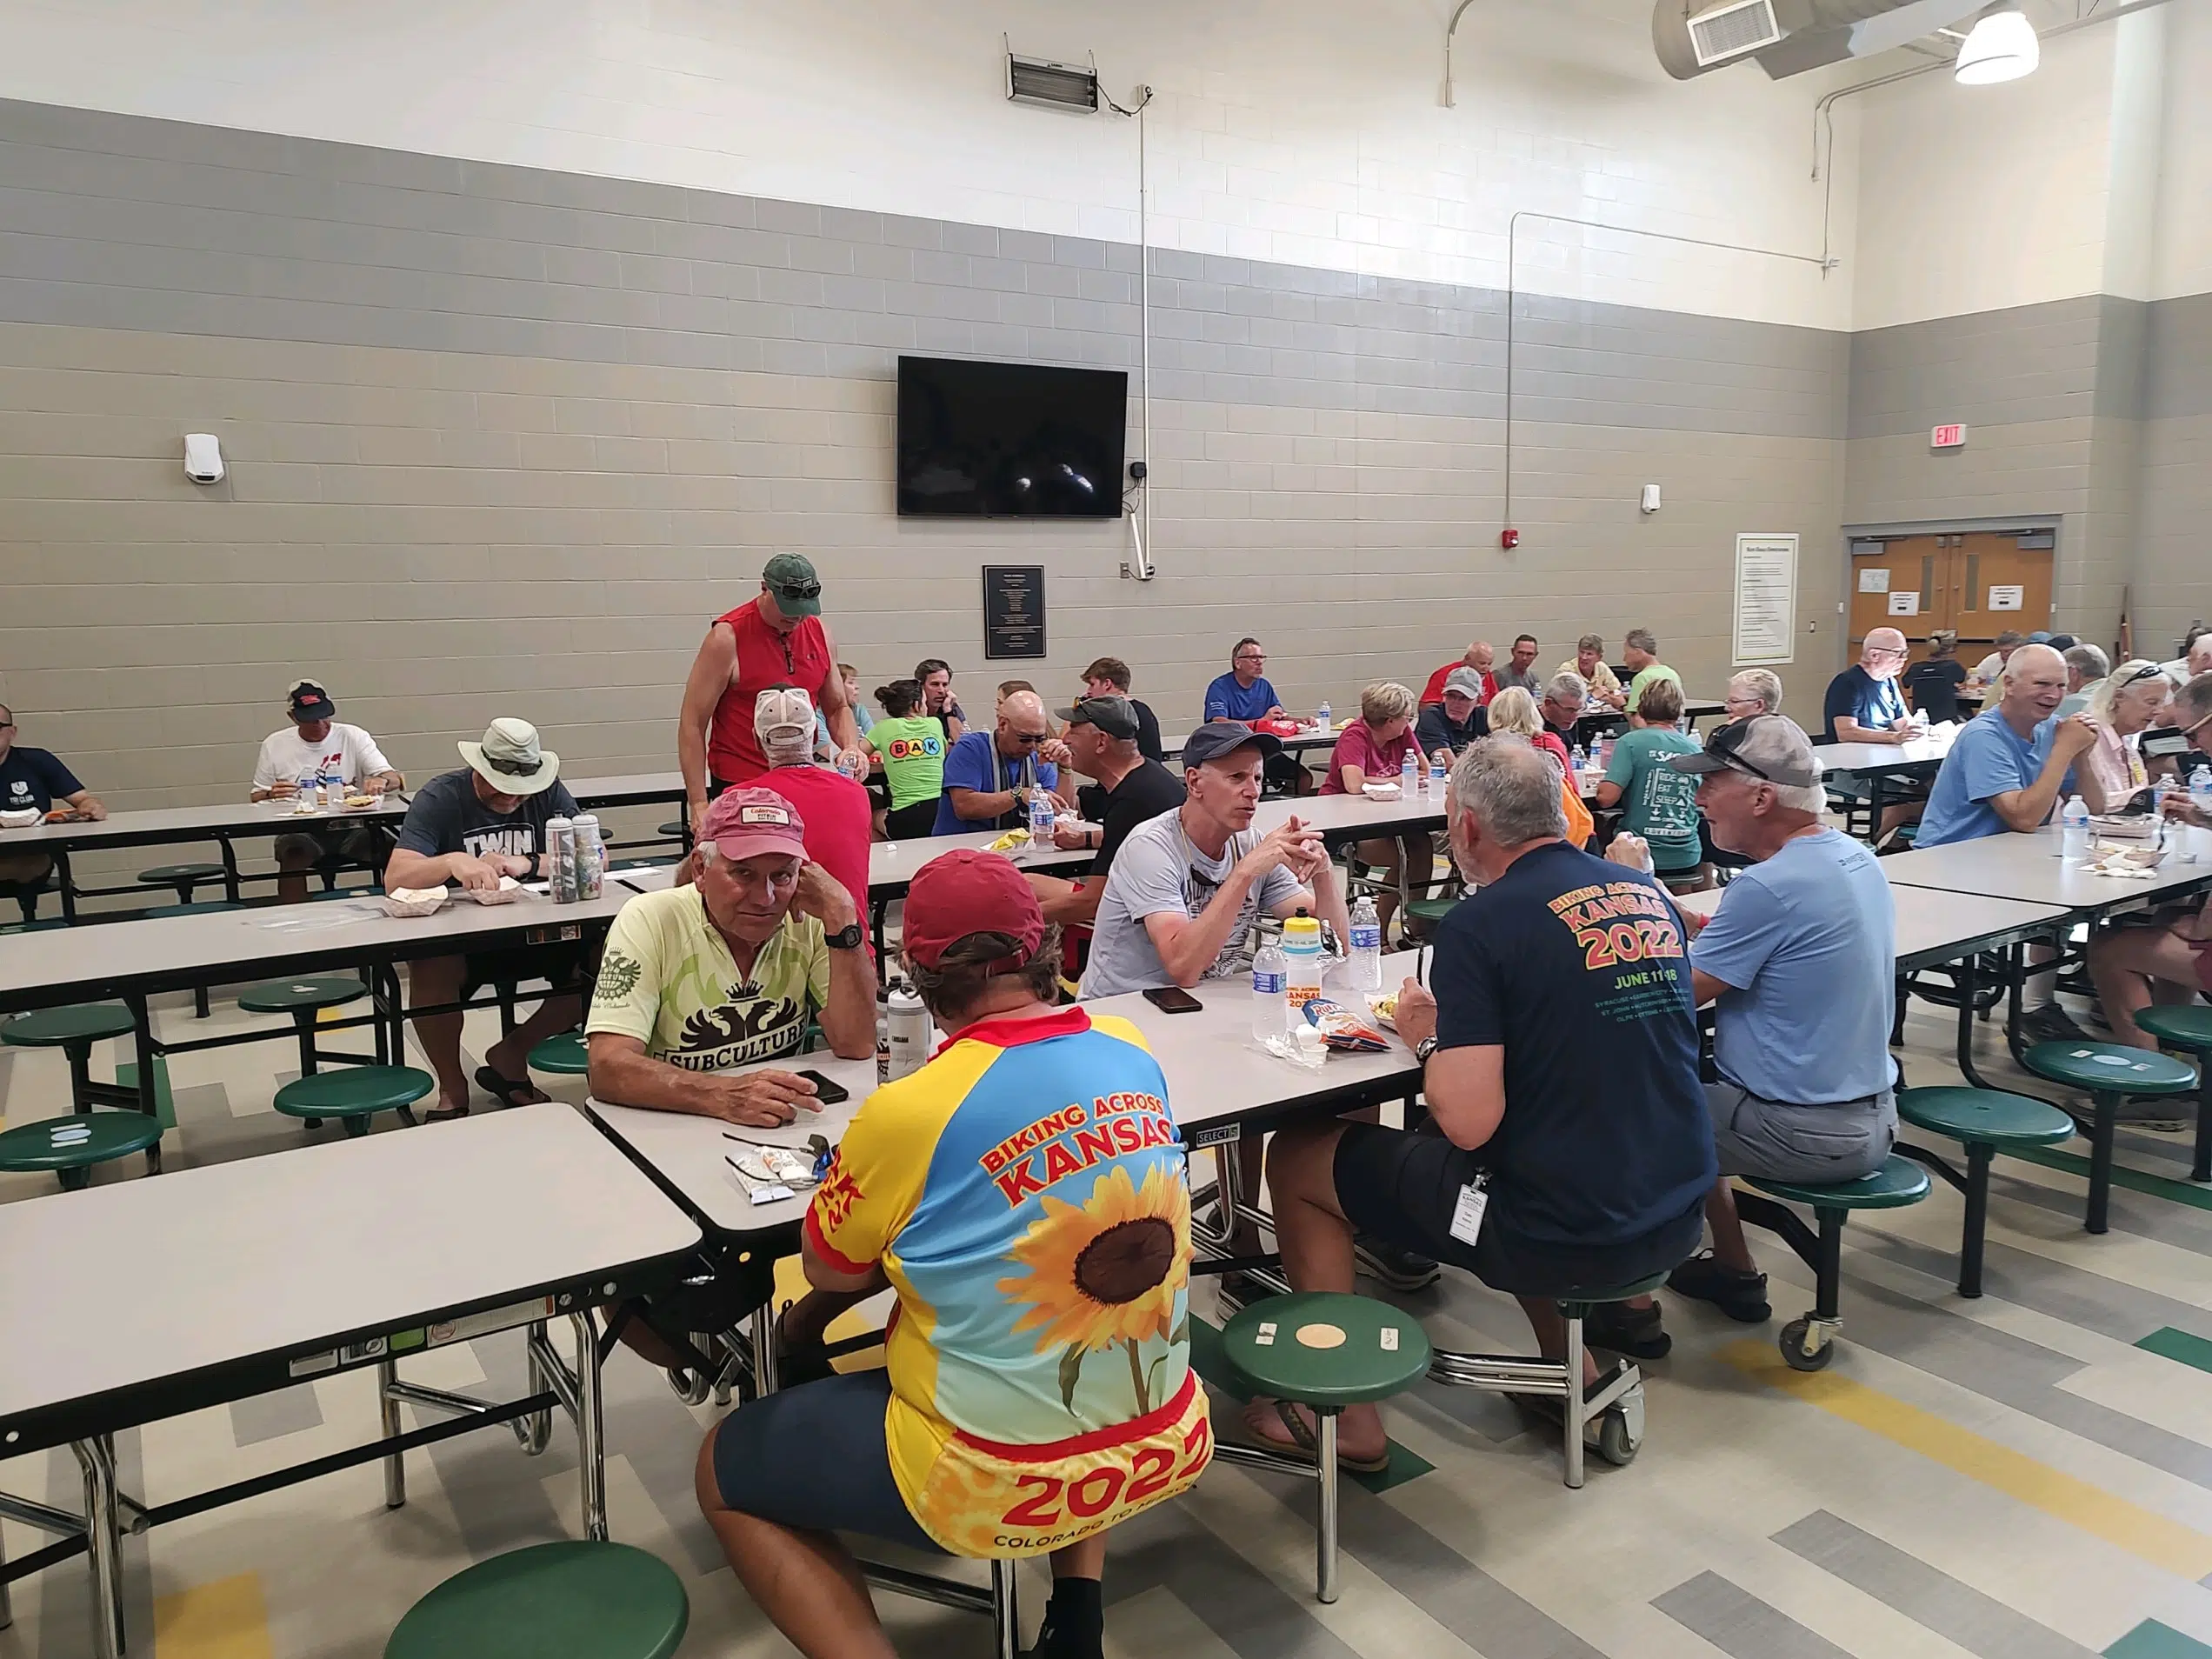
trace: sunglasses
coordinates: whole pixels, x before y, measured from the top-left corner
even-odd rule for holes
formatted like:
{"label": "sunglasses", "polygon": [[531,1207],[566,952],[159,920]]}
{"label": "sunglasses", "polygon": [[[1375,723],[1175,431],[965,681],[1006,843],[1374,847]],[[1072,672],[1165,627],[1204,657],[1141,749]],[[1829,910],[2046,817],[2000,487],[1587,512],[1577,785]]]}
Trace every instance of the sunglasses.
{"label": "sunglasses", "polygon": [[1015,741],[1024,745],[1034,746],[1046,740],[1049,734],[1043,733],[1029,733],[1017,731],[1009,733]]}
{"label": "sunglasses", "polygon": [[2138,683],[2155,678],[2164,677],[2165,670],[2158,665],[2147,663],[2121,681],[2115,688],[2115,693],[2125,690]]}
{"label": "sunglasses", "polygon": [[819,599],[823,590],[821,584],[817,582],[810,583],[783,585],[772,588],[773,593],[780,598],[802,599]]}

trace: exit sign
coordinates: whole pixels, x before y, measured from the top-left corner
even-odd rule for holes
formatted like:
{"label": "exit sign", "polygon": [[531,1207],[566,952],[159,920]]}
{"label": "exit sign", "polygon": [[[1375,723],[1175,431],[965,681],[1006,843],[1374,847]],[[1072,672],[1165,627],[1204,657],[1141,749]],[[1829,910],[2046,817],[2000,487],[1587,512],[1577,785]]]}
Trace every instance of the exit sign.
{"label": "exit sign", "polygon": [[1966,443],[1968,428],[1963,424],[1947,424],[1935,426],[1931,430],[1930,447],[1938,450],[1962,448]]}

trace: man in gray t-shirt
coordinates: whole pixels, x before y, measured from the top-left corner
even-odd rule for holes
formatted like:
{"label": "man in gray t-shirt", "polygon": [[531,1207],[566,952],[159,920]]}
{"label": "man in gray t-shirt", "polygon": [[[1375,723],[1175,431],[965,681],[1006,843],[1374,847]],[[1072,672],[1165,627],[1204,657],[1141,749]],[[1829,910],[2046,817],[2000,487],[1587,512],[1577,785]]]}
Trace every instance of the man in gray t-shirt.
{"label": "man in gray t-shirt", "polygon": [[1291,819],[1263,836],[1252,829],[1265,759],[1281,745],[1238,722],[1215,722],[1193,733],[1183,753],[1188,795],[1183,807],[1140,825],[1122,843],[1102,895],[1081,996],[1092,998],[1226,976],[1247,965],[1251,926],[1261,911],[1286,917],[1303,908],[1349,937],[1344,897],[1318,834]]}

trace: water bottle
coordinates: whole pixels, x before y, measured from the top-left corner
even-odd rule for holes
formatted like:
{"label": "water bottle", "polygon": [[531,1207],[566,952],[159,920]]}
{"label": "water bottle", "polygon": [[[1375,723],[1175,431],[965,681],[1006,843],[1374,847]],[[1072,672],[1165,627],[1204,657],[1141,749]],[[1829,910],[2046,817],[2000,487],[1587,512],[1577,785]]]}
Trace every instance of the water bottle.
{"label": "water bottle", "polygon": [[1400,770],[1400,783],[1402,797],[1409,800],[1416,794],[1420,770],[1414,750],[1409,749],[1402,756]]}
{"label": "water bottle", "polygon": [[576,841],[573,823],[568,817],[556,816],[546,821],[548,896],[556,903],[574,903],[577,897],[576,881]]}
{"label": "water bottle", "polygon": [[1572,777],[1579,792],[1589,762],[1589,757],[1584,746],[1578,743],[1572,746],[1570,753],[1570,767]]}
{"label": "water bottle", "polygon": [[889,1050],[888,1079],[896,1080],[920,1069],[929,1058],[932,1032],[931,1018],[920,998],[904,980],[892,983],[887,1000],[886,1019]]}
{"label": "water bottle", "polygon": [[318,770],[317,783],[318,805],[334,809],[343,805],[343,788],[335,767],[326,761]]}
{"label": "water bottle", "polygon": [[890,1052],[888,997],[888,988],[877,991],[875,1009],[876,1057],[876,1079],[879,1086],[889,1080]]}
{"label": "water bottle", "polygon": [[1317,709],[1317,721],[1319,730],[1323,733],[1332,730],[1332,717],[1330,706],[1325,697]]}
{"label": "water bottle", "polygon": [[1428,775],[1429,786],[1432,795],[1442,796],[1447,788],[1449,773],[1446,767],[1441,761],[1432,761]]}
{"label": "water bottle", "polygon": [[[2200,763],[2192,772],[2189,787],[2189,803],[2198,814],[2208,819],[2212,819],[2212,768]],[[2189,829],[2182,862],[2197,862],[2202,840],[2212,832],[2200,827]]]}
{"label": "water bottle", "polygon": [[1600,770],[1609,771],[1611,762],[1614,756],[1617,735],[1608,733],[1601,738]]}
{"label": "water bottle", "polygon": [[1305,1003],[1321,997],[1324,956],[1320,923],[1302,909],[1283,923],[1282,953],[1286,969],[1287,1017],[1294,1023],[1303,1019]]}
{"label": "water bottle", "polygon": [[1288,1028],[1287,969],[1284,956],[1273,939],[1264,939],[1252,963],[1253,1013],[1253,1036],[1264,1045],[1270,1038],[1282,1038]]}
{"label": "water bottle", "polygon": [[576,895],[579,901],[588,902],[602,897],[604,869],[604,850],[598,821],[594,814],[583,813],[574,818]]}
{"label": "water bottle", "polygon": [[2068,863],[2077,863],[2088,858],[2090,851],[2090,816],[2085,800],[2076,794],[2066,801],[2062,810],[2062,859]]}
{"label": "water bottle", "polygon": [[1382,985],[1382,929],[1372,896],[1363,893],[1350,912],[1349,965],[1352,988],[1364,992],[1379,992]]}
{"label": "water bottle", "polygon": [[1028,805],[1028,823],[1032,846],[1050,847],[1053,843],[1056,809],[1050,795],[1039,787],[1032,789]]}

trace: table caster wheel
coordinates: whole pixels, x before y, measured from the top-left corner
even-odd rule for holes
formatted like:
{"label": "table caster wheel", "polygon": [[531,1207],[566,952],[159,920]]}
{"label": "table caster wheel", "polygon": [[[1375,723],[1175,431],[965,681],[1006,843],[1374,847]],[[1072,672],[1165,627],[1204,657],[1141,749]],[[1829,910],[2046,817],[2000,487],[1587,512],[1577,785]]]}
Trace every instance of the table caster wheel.
{"label": "table caster wheel", "polygon": [[1808,1315],[1789,1323],[1781,1332],[1778,1345],[1782,1356],[1791,1369],[1803,1372],[1814,1372],[1825,1369],[1833,1358],[1835,1347],[1823,1329],[1816,1346],[1811,1335],[1812,1319]]}

